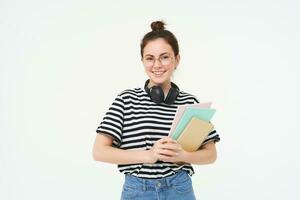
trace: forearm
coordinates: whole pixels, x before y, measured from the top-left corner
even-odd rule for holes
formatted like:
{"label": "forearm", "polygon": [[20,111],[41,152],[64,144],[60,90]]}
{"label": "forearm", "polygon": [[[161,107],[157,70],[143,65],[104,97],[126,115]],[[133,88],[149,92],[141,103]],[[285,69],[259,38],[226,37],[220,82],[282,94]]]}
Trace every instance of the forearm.
{"label": "forearm", "polygon": [[217,154],[215,150],[207,149],[201,149],[194,152],[184,152],[182,157],[183,161],[184,162],[194,164],[210,164],[214,162],[215,162],[216,158],[217,158]]}
{"label": "forearm", "polygon": [[103,146],[100,148],[98,148],[94,150],[93,154],[94,160],[99,161],[115,164],[131,164],[142,163],[146,163],[150,162],[149,159],[149,151],[145,150],[126,150],[120,149],[110,146]]}

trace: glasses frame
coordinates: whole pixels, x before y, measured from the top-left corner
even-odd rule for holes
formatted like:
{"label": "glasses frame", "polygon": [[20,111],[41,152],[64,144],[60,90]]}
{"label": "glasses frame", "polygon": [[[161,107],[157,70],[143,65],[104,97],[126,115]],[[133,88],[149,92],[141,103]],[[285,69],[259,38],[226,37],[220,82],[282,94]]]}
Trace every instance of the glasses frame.
{"label": "glasses frame", "polygon": [[[171,64],[171,63],[174,58],[174,57],[169,54],[170,53],[166,53],[161,55],[157,58],[156,58],[153,56],[152,55],[153,60],[151,64],[146,64],[147,60],[146,62],[146,57],[143,57],[142,60],[143,64],[147,67],[151,67],[154,66],[156,61],[158,60],[162,66],[166,66],[170,64]],[[162,58],[163,60],[163,56],[165,56],[168,55],[170,60],[169,60],[167,64],[163,63]]]}

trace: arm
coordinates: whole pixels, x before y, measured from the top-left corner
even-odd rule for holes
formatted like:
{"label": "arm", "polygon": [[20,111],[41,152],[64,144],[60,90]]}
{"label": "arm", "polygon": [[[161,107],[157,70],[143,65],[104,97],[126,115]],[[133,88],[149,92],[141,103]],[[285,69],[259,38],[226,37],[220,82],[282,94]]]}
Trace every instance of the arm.
{"label": "arm", "polygon": [[146,163],[153,162],[153,160],[151,160],[151,156],[149,156],[149,151],[145,150],[125,150],[112,147],[113,140],[111,137],[101,134],[97,134],[94,145],[93,150],[93,156],[94,160],[99,161],[117,164],[127,164]]}
{"label": "arm", "polygon": [[167,143],[172,143],[172,147],[174,143],[170,137],[164,137],[159,140],[155,142],[152,148],[148,150],[126,150],[112,147],[113,139],[107,135],[101,134],[97,134],[94,145],[93,150],[93,156],[94,160],[116,164],[125,164],[148,163],[154,163],[158,160],[163,160],[170,157],[167,156],[171,156],[173,157],[177,155],[177,152],[162,148]]}
{"label": "arm", "polygon": [[216,149],[215,144],[213,141],[203,145],[203,147],[202,148],[194,152],[190,152],[184,151],[182,153],[182,161],[185,162],[195,164],[210,164],[215,162],[217,158],[217,153]]}

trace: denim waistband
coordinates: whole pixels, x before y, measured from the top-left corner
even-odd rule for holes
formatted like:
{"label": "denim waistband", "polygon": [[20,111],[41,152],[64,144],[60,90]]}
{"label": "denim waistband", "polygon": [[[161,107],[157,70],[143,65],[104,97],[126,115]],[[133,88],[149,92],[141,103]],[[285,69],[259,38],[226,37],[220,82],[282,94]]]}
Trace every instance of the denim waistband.
{"label": "denim waistband", "polygon": [[178,182],[183,182],[187,179],[191,179],[190,178],[189,174],[185,171],[184,170],[180,170],[175,174],[162,178],[153,179],[143,178],[138,177],[128,174],[125,175],[125,185],[137,189],[145,190],[149,189],[158,188],[170,187]]}

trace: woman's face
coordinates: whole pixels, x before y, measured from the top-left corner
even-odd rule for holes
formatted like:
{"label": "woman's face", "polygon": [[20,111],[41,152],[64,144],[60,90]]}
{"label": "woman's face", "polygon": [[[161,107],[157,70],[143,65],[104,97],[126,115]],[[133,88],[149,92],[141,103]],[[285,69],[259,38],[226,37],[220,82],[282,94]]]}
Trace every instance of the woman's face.
{"label": "woman's face", "polygon": [[180,60],[179,54],[176,58],[175,56],[171,46],[163,39],[159,38],[148,42],[146,46],[144,47],[143,56],[142,60],[144,65],[146,74],[149,76],[151,86],[152,85],[164,85],[169,84],[171,80],[170,79],[175,69],[179,63],[179,58]]}

